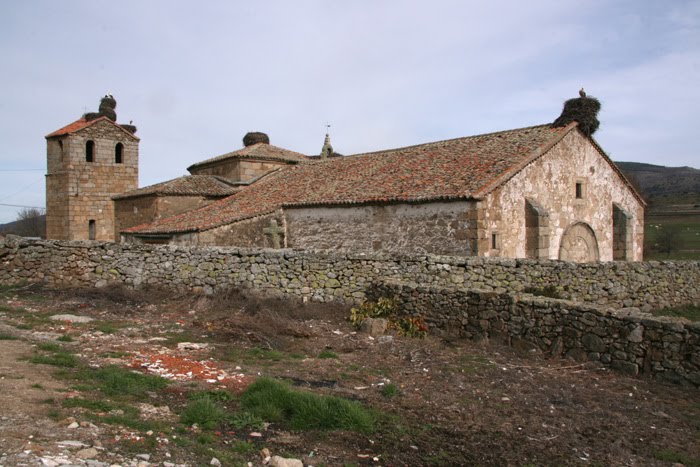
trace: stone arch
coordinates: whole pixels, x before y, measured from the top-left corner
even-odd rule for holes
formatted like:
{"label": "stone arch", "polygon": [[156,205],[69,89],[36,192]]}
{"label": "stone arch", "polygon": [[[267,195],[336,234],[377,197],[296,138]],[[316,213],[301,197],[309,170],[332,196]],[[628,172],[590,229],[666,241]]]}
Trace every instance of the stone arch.
{"label": "stone arch", "polygon": [[569,226],[563,234],[560,246],[559,257],[560,260],[583,263],[584,262],[593,262],[599,260],[599,253],[598,244],[595,233],[587,223],[579,222]]}

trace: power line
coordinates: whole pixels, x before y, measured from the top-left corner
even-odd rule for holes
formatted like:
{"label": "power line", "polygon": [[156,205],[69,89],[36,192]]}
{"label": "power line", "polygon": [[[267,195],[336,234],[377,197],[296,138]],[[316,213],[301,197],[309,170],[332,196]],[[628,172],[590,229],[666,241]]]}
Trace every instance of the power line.
{"label": "power line", "polygon": [[45,170],[43,169],[0,169],[0,172],[39,172],[39,171],[43,172]]}
{"label": "power line", "polygon": [[0,203],[0,206],[13,207],[25,208],[36,209],[45,209],[44,207],[30,206],[20,205],[8,204]]}

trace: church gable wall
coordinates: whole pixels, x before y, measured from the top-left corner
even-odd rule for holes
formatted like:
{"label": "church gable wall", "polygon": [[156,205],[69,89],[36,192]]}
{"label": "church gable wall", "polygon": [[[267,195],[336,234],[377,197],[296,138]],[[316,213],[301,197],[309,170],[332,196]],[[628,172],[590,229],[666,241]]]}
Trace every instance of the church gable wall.
{"label": "church gable wall", "polygon": [[471,216],[474,203],[464,202],[438,202],[415,204],[398,204],[378,206],[292,208],[284,210],[287,218],[288,242],[289,247],[303,249],[329,249],[362,252],[376,251],[409,254],[474,255],[475,251],[474,242],[475,226]]}
{"label": "church gable wall", "polygon": [[234,158],[209,165],[191,170],[191,174],[220,176],[236,182],[246,182],[259,177],[273,170],[286,165],[285,163],[273,161],[261,161]]}
{"label": "church gable wall", "polygon": [[[547,258],[559,259],[562,238],[568,228],[577,224],[589,226],[594,231],[597,242],[598,257],[591,255],[590,260],[613,261],[614,236],[613,231],[613,204],[624,210],[631,218],[628,228],[629,250],[627,259],[638,261],[642,259],[644,208],[620,177],[589,141],[577,132],[571,132],[547,153],[529,165],[502,186],[487,196],[483,203],[483,215],[487,238],[496,234],[496,248],[489,247],[483,256],[526,257],[526,200],[530,200],[546,211],[549,234],[545,244]],[[577,199],[577,182],[580,186]]]}

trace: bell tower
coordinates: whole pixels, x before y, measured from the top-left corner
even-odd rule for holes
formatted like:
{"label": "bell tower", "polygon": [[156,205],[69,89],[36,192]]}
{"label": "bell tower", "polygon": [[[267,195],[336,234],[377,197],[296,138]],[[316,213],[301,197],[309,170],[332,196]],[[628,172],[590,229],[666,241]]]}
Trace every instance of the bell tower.
{"label": "bell tower", "polygon": [[101,99],[99,112],[85,114],[78,120],[46,136],[47,144],[46,209],[47,239],[115,241],[114,210],[113,196],[138,188],[138,176],[139,138],[134,135],[136,128],[132,125],[121,125],[116,123],[116,101],[110,94]]}

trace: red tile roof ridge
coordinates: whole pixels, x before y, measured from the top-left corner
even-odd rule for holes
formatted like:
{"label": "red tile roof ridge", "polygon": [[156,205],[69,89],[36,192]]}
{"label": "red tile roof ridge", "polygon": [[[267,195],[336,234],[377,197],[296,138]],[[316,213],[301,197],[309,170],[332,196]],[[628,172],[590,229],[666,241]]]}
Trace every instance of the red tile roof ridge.
{"label": "red tile roof ridge", "polygon": [[548,123],[513,129],[504,130],[463,137],[459,137],[436,141],[405,146],[397,148],[366,152],[347,155],[339,158],[332,158],[317,160],[309,160],[304,163],[320,163],[318,162],[328,163],[343,159],[358,157],[381,155],[420,148],[438,147],[450,143],[469,140],[479,138],[490,137],[502,134],[525,131],[545,127],[551,127],[551,123]]}
{"label": "red tile roof ridge", "polygon": [[[302,162],[307,160],[307,156],[301,153],[265,143],[260,142],[249,146],[201,161],[190,165],[187,170],[200,167],[233,158],[247,158],[269,160],[277,160],[295,162]],[[268,148],[272,150],[272,154],[254,154],[256,150]]]}
{"label": "red tile roof ridge", "polygon": [[185,175],[180,177],[126,192],[112,197],[112,200],[129,199],[152,195],[159,196],[204,196],[219,197],[228,196],[241,189],[231,182],[222,177],[210,175]]}
{"label": "red tile roof ridge", "polygon": [[539,157],[545,154],[565,137],[569,132],[578,127],[578,123],[575,121],[561,128],[556,137],[551,139],[533,150],[529,157],[516,163],[494,180],[477,189],[474,194],[475,198],[480,198],[502,185]]}
{"label": "red tile roof ridge", "polygon": [[71,134],[93,125],[98,122],[106,121],[117,127],[126,134],[136,140],[141,140],[136,136],[122,127],[122,126],[105,116],[101,116],[92,120],[87,120],[84,116],[79,119],[45,136],[46,139],[67,134]]}
{"label": "red tile roof ridge", "polygon": [[132,228],[129,232],[145,234],[202,231],[272,212],[276,209],[298,206],[331,205],[357,205],[377,203],[415,202],[476,199],[497,182],[502,183],[557,142],[577,124],[561,128],[552,128],[549,124],[436,142],[367,154],[376,157],[351,156],[284,167],[233,195],[206,206],[175,217],[160,219],[152,223]]}

